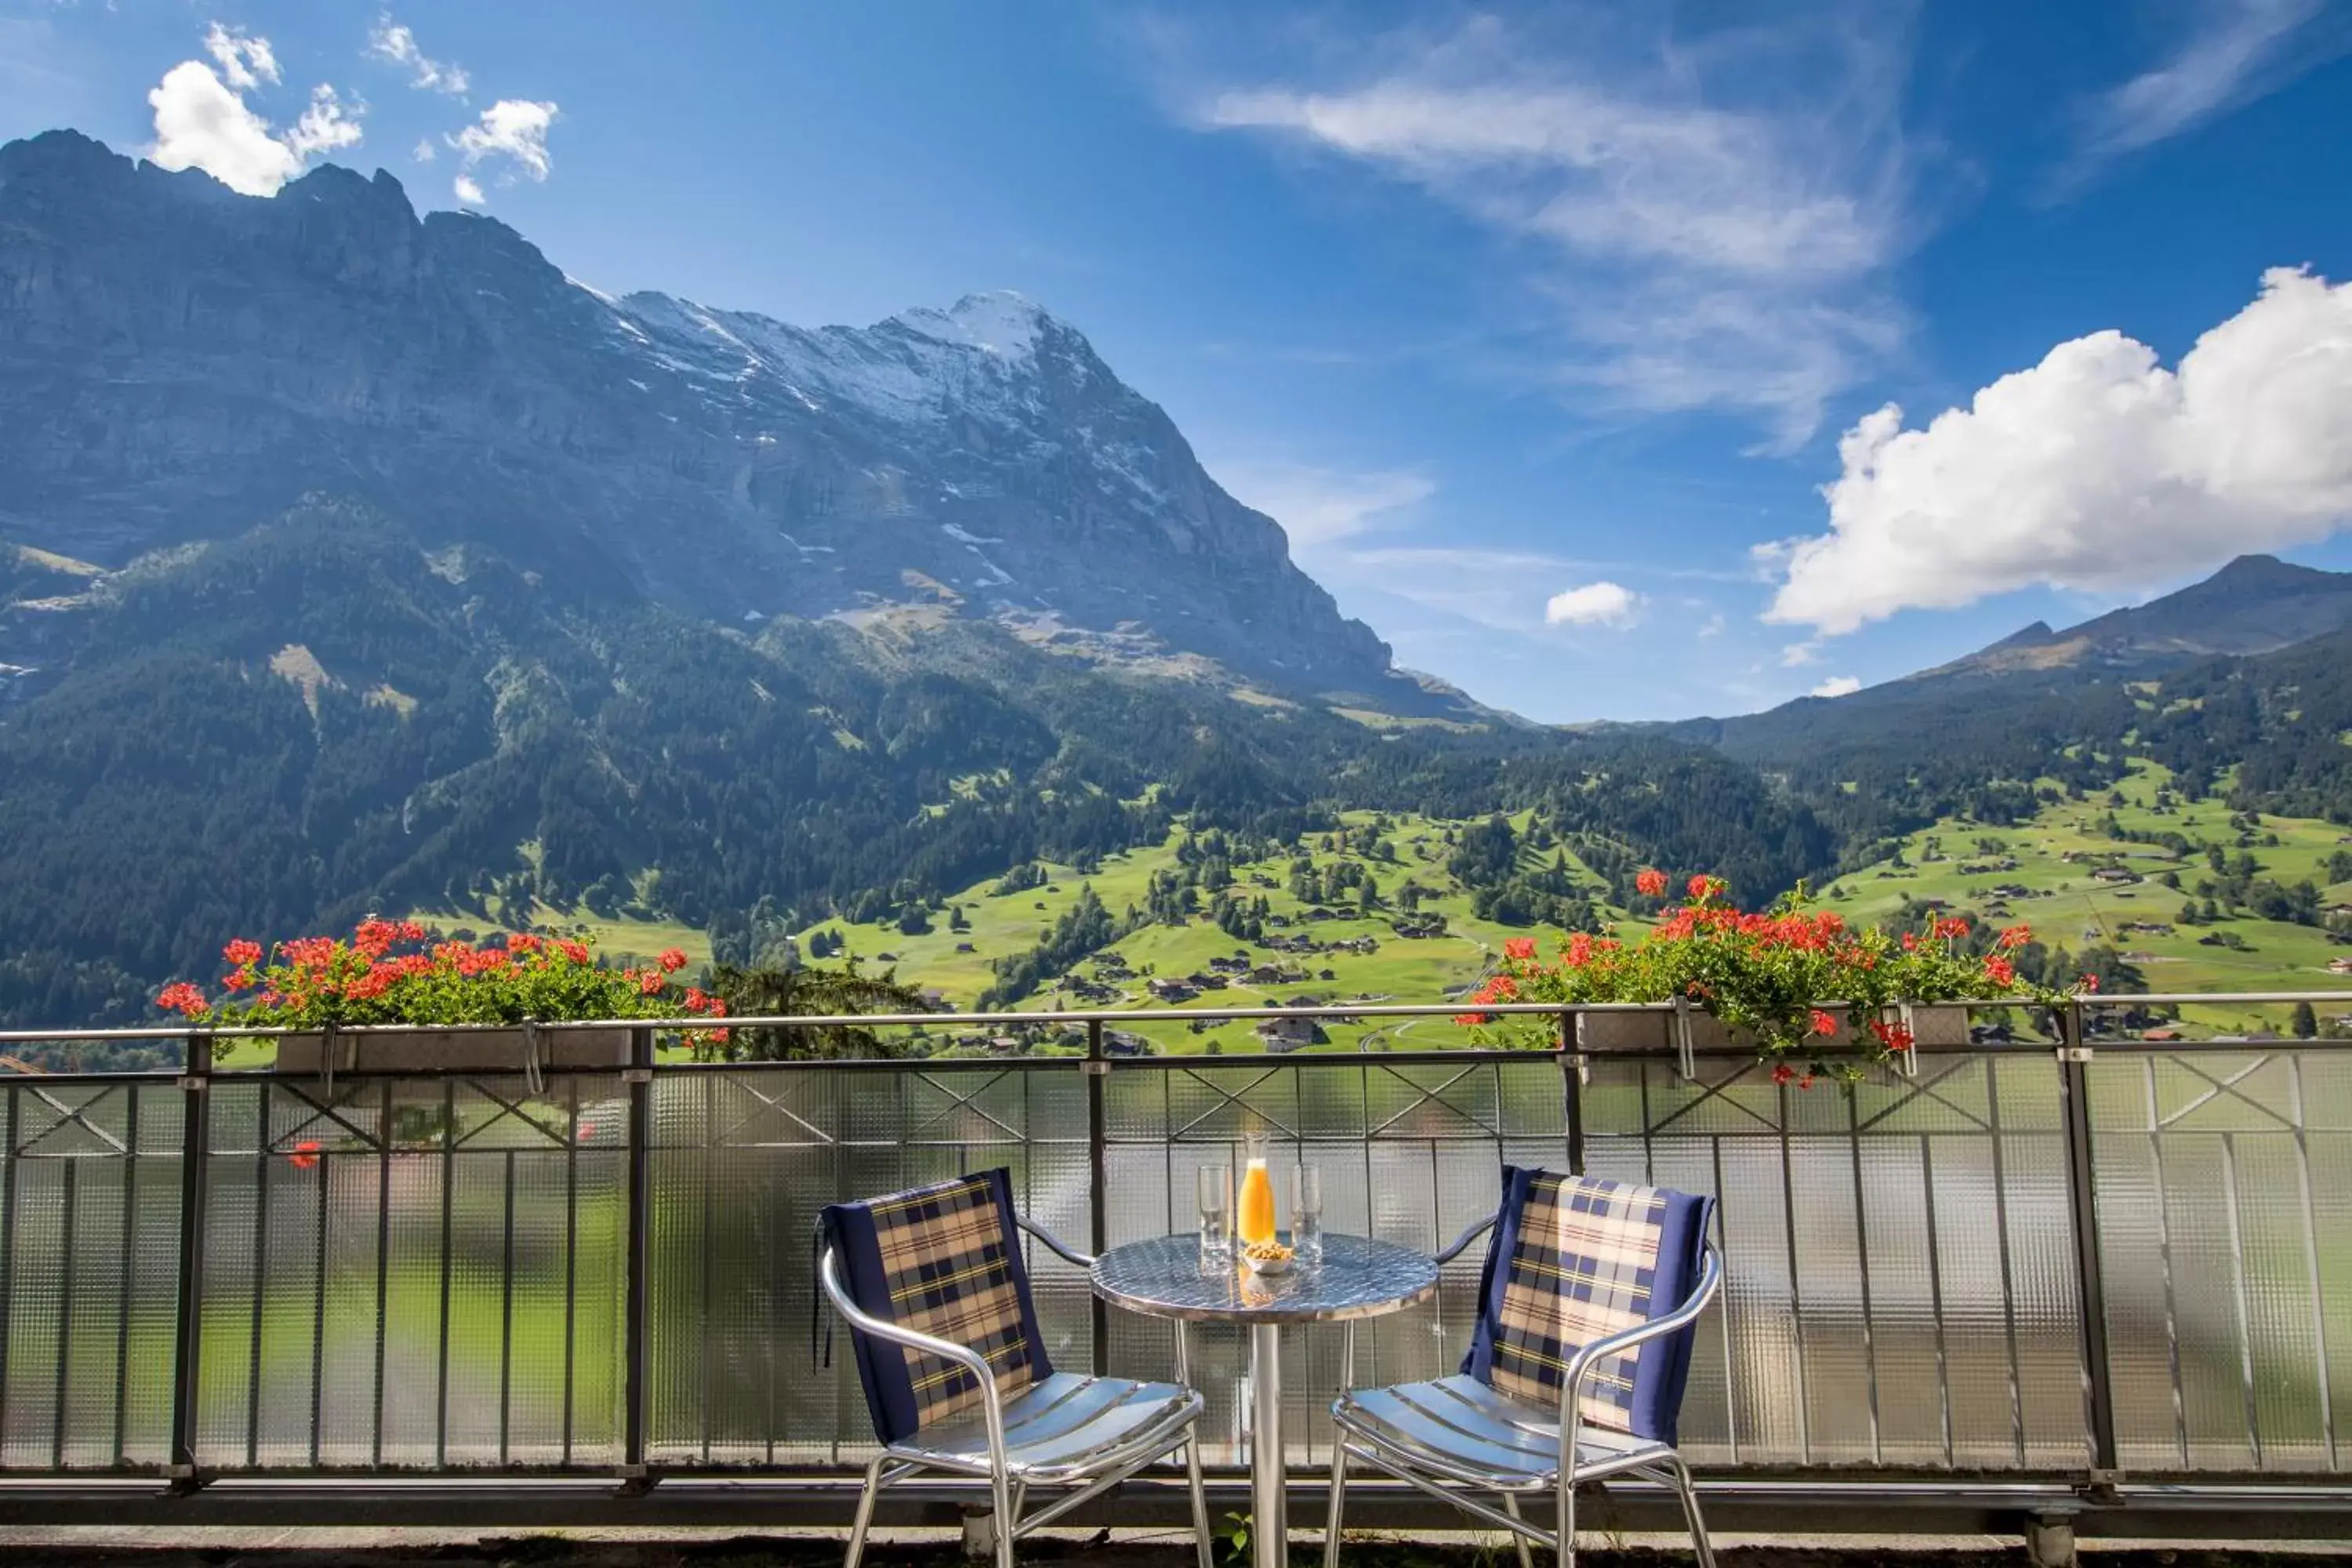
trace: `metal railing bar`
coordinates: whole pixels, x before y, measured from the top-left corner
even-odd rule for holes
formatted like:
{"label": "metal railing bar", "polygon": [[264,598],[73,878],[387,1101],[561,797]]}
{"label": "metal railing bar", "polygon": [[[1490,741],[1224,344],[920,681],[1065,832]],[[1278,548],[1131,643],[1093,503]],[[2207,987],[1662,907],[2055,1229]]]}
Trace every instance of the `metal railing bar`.
{"label": "metal railing bar", "polygon": [[377,1194],[371,1436],[372,1464],[381,1466],[383,1458],[390,1269],[389,1247],[394,1162],[394,1095],[393,1083],[387,1079],[382,1086],[377,1160]]}
{"label": "metal railing bar", "polygon": [[2011,1240],[2004,1133],[2000,1122],[2000,1072],[1992,1062],[1986,1062],[1987,1114],[1998,1259],[2001,1293],[2003,1330],[2013,1455],[2021,1468],[2026,1462],[2027,1446],[2023,1404],[2023,1384],[2015,1295],[2014,1268]]}
{"label": "metal railing bar", "polygon": [[331,1210],[331,1173],[335,1163],[331,1152],[321,1148],[317,1154],[318,1175],[316,1206],[317,1241],[314,1257],[314,1295],[312,1321],[309,1450],[310,1464],[320,1463],[324,1413],[323,1377],[327,1310],[327,1290]]}
{"label": "metal railing bar", "polygon": [[257,1109],[254,1173],[256,1192],[251,1305],[247,1363],[245,1458],[247,1468],[258,1466],[258,1439],[262,1408],[263,1346],[265,1321],[270,1204],[269,1161],[270,1085],[264,1084],[255,1098]]}
{"label": "metal railing bar", "polygon": [[1957,1466],[1949,1361],[1947,1338],[1933,1156],[1934,1136],[1924,1131],[1918,1134],[1925,1238],[1936,1363],[1942,1453],[1946,1466]]}
{"label": "metal railing bar", "polygon": [[2318,1400],[2324,1444],[2331,1469],[2339,1466],[2337,1450],[2325,1292],[2315,1217],[2301,1062],[2292,1058],[2288,1060],[2290,1097],[2308,1274]]}
{"label": "metal railing bar", "polygon": [[503,1466],[510,1459],[513,1366],[515,1285],[516,1150],[504,1150],[503,1171],[500,1297],[500,1332],[499,1412],[499,1462]]}
{"label": "metal railing bar", "polygon": [[1849,1125],[1847,1140],[1854,1214],[1855,1259],[1860,1295],[1860,1325],[1862,1332],[1871,1462],[1875,1465],[1884,1461],[1882,1419],[1877,1356],[1877,1333],[1869,1257],[1869,1215],[1863,1163],[1863,1142],[1860,1132],[1857,1097],[1844,1096]]}
{"label": "metal railing bar", "polygon": [[565,1161],[564,1244],[564,1321],[561,1415],[561,1460],[565,1466],[572,1463],[577,1373],[576,1361],[578,1333],[577,1290],[579,1251],[578,1162],[580,1141],[579,1079],[569,1081],[569,1131],[564,1142]]}
{"label": "metal railing bar", "polygon": [[440,1256],[439,1259],[436,1389],[435,1461],[436,1468],[446,1467],[447,1456],[450,1343],[452,1337],[451,1316],[456,1242],[453,1221],[456,1178],[455,1149],[457,1133],[456,1109],[456,1079],[443,1079],[443,1121],[440,1142]]}
{"label": "metal railing bar", "polygon": [[[185,1036],[184,1074],[178,1081],[183,1108],[181,1192],[174,1304],[174,1356],[169,1473],[176,1489],[192,1489],[199,1484],[195,1452],[199,1400],[205,1231],[205,1199],[209,1186],[210,1074],[214,1058],[210,1036],[197,1031]],[[9,1096],[13,1131],[15,1095]]]}
{"label": "metal railing bar", "polygon": [[1783,1083],[1775,1087],[1779,1111],[1780,1155],[1791,1331],[1796,1352],[1794,1362],[1798,1387],[1793,1404],[1798,1421],[1800,1461],[1808,1465],[1813,1462],[1811,1415],[1810,1343],[1806,1333],[1797,1229],[1799,1210],[1794,1185],[1793,1165],[1789,1129],[1790,1087]]}
{"label": "metal railing bar", "polygon": [[2257,1469],[2262,1464],[2263,1445],[2255,1362],[2255,1326],[2249,1302],[2234,1133],[2224,1131],[2219,1135],[2222,1176],[2221,1198],[2226,1217],[2230,1260],[2231,1297],[2239,1345],[2241,1380],[2248,1443]]}
{"label": "metal railing bar", "polygon": [[69,1416],[69,1387],[73,1360],[72,1332],[75,1307],[75,1246],[78,1214],[78,1160],[61,1162],[60,1225],[56,1369],[51,1430],[52,1468],[64,1468],[65,1442]]}
{"label": "metal railing bar", "polygon": [[138,1208],[140,1118],[143,1095],[135,1087],[127,1097],[126,1127],[128,1151],[123,1163],[123,1194],[121,1226],[121,1257],[118,1259],[116,1341],[112,1461],[118,1467],[125,1462],[127,1451],[127,1399],[130,1378],[130,1327],[136,1280],[134,1264],[139,1251]]}
{"label": "metal railing bar", "polygon": [[[2068,1202],[2081,1306],[2078,1319],[2086,1372],[2085,1409],[2092,1441],[2094,1480],[2111,1484],[2119,1467],[2104,1273],[2105,1263],[2097,1215],[2097,1192],[2088,1066],[2076,1048],[2062,1052],[2060,1087],[2068,1153]],[[2084,1039],[2082,1010],[2078,1005],[2065,1015],[2064,1038],[2069,1047],[2079,1047]]]}
{"label": "metal railing bar", "polygon": [[2185,1407],[2184,1375],[2179,1355],[2178,1300],[2162,1141],[2163,1127],[2154,1059],[2141,1063],[2148,1120],[2147,1139],[2151,1184],[2149,1190],[2155,1196],[2154,1211],[2158,1235],[2158,1257],[2162,1271],[2168,1378],[2174,1420],[2174,1444],[2181,1467],[2189,1465],[2189,1443]]}
{"label": "metal railing bar", "polygon": [[2240,1091],[2238,1086],[2276,1059],[2277,1053],[2266,1053],[2219,1080],[2189,1062],[2179,1063],[2181,1068],[2211,1087],[2164,1117],[2165,1127],[2178,1127],[2189,1115],[2225,1098],[2234,1099],[2262,1115],[2280,1123],[2281,1127],[2292,1130],[2293,1122]]}
{"label": "metal railing bar", "polygon": [[5,1459],[10,1349],[13,1342],[13,1303],[15,1292],[15,1257],[17,1228],[17,1191],[19,1173],[17,1143],[20,1133],[22,1090],[11,1086],[6,1089],[5,1162],[0,1164],[0,1459]]}
{"label": "metal railing bar", "polygon": [[339,1113],[352,1102],[324,1103],[300,1087],[301,1080],[289,1077],[272,1077],[270,1081],[275,1090],[289,1095],[310,1108],[312,1114],[271,1142],[281,1142],[297,1138],[323,1121],[341,1128],[367,1147],[373,1148],[388,1129],[381,1129],[373,1135]]}

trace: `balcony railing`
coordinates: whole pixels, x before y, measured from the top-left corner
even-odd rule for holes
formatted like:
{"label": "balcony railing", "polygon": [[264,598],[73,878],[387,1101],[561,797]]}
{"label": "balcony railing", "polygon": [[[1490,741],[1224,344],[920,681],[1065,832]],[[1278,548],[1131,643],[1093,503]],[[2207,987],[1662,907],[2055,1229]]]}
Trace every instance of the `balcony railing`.
{"label": "balcony railing", "polygon": [[[655,1060],[655,1027],[638,1024],[627,1070],[308,1076],[211,1068],[213,1036],[190,1040],[183,1070],[0,1077],[0,1470],[45,1508],[110,1477],[173,1478],[181,1492],[264,1478],[623,1478],[634,1489],[753,1471],[823,1479],[859,1465],[872,1440],[849,1357],[819,1366],[809,1239],[821,1205],[1005,1164],[1024,1205],[1055,1229],[1099,1246],[1190,1227],[1191,1167],[1260,1131],[1326,1168],[1327,1225],[1432,1249],[1494,1204],[1498,1163],[1561,1166],[1716,1194],[1729,1285],[1703,1326],[1684,1418],[1685,1446],[1724,1499],[1997,1498],[2009,1514],[2200,1502],[2205,1521],[2352,1506],[2352,1041],[2137,1041],[2114,1024],[2126,1007],[2294,1002],[2269,994],[2100,1000],[2039,1020],[2049,1037],[1923,1050],[1909,1072],[1877,1068],[1854,1090],[1777,1084],[1750,1055],[1675,1048],[1580,1053],[1567,1013],[1560,1051],[1407,1050],[1253,1056],[1112,1055],[1114,1027],[1266,1016],[1444,1017],[1453,1007],[1059,1014],[1091,1042],[1085,1056],[704,1065]],[[1051,1354],[1067,1366],[1165,1369],[1166,1325],[1103,1311],[1076,1272],[1045,1256],[1032,1266]],[[1365,1326],[1358,1376],[1385,1382],[1451,1371],[1475,1310],[1475,1254],[1449,1268],[1433,1305]],[[1338,1342],[1308,1329],[1292,1345],[1296,1460],[1322,1461]],[[1239,1462],[1242,1348],[1207,1331],[1194,1352],[1216,1458]],[[0,1035],[0,1053],[34,1042],[177,1040],[163,1030]],[[435,1514],[411,1488],[403,1517]]]}

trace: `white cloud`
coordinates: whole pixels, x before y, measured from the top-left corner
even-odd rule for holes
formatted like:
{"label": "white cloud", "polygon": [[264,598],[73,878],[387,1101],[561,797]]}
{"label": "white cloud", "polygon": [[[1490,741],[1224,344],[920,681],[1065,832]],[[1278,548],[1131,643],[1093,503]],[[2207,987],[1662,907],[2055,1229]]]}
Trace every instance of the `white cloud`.
{"label": "white cloud", "polygon": [[2345,51],[2348,40],[2345,27],[2334,26],[2314,38],[2309,26],[2328,12],[2328,0],[2199,0],[2197,26],[2164,62],[2078,105],[2074,152],[2053,180],[2053,195],[2077,186],[2112,160],[2186,132],[2261,97]]}
{"label": "white cloud", "polygon": [[429,163],[435,161],[438,153],[430,139],[421,139],[413,149],[412,155],[414,161],[420,163]]}
{"label": "white cloud", "polygon": [[1426,475],[1409,469],[1355,473],[1286,462],[1219,462],[1214,470],[1222,485],[1239,500],[1274,519],[1282,527],[1294,550],[1307,551],[1403,520],[1402,513],[1436,494],[1437,487]]}
{"label": "white cloud", "polygon": [[1643,601],[1640,595],[1615,582],[1601,580],[1569,588],[1551,596],[1545,605],[1546,624],[1588,626],[1622,629],[1632,626],[1638,620]]}
{"label": "white cloud", "polygon": [[271,135],[268,121],[251,111],[208,65],[192,59],[173,68],[148,95],[154,115],[155,142],[148,156],[168,171],[199,167],[236,191],[250,195],[269,196],[301,171],[301,157]]}
{"label": "white cloud", "polygon": [[2170,372],[2147,346],[2111,330],[2057,344],[2036,367],[2005,376],[1920,429],[1906,430],[1893,405],[1864,418],[1841,440],[1842,476],[1827,488],[1830,531],[1795,542],[1779,559],[1787,573],[1765,617],[1837,636],[1908,607],[1951,607],[2032,584],[2114,594],[2152,589],[2242,552],[2274,550],[2326,538],[2352,518],[2352,284],[2334,286],[2305,270],[2269,270],[2256,300],[2203,336]]}
{"label": "white cloud", "polygon": [[354,145],[362,140],[364,103],[345,104],[332,86],[320,83],[295,125],[282,134],[274,132],[269,121],[249,107],[241,93],[283,79],[268,40],[214,23],[207,30],[204,47],[216,64],[191,59],[174,66],[149,93],[156,139],[146,153],[158,166],[173,171],[197,167],[242,195],[269,197],[298,174],[313,156]]}
{"label": "white cloud", "polygon": [[203,46],[217,64],[228,89],[239,91],[249,90],[266,82],[275,84],[283,79],[268,39],[249,36],[242,29],[232,29],[215,20],[209,26]]}
{"label": "white cloud", "polygon": [[421,52],[411,27],[394,23],[385,12],[369,36],[367,53],[409,69],[412,88],[461,97],[469,90],[470,81],[466,68],[453,63],[434,60]]}
{"label": "white cloud", "polygon": [[332,86],[321,83],[313,89],[310,103],[282,140],[299,161],[360,143],[363,133],[358,117],[364,113],[364,105],[345,106]]}
{"label": "white cloud", "polygon": [[1853,694],[1862,689],[1862,682],[1856,678],[1850,676],[1840,676],[1828,679],[1811,689],[1809,695],[1816,698],[1835,699]]}
{"label": "white cloud", "polygon": [[446,140],[459,152],[465,174],[460,176],[459,198],[472,205],[482,205],[482,189],[477,181],[467,178],[484,161],[504,159],[533,182],[543,182],[552,170],[547,142],[548,134],[560,111],[557,103],[518,100],[501,100],[481,112],[478,121]]}
{"label": "white cloud", "polygon": [[466,206],[479,207],[487,205],[484,192],[479,185],[470,175],[462,173],[454,177],[453,189],[457,200]]}
{"label": "white cloud", "polygon": [[1786,645],[1782,647],[1780,662],[1782,668],[1802,668],[1821,661],[1822,647],[1822,639],[1814,638]]}
{"label": "white cloud", "polygon": [[1727,619],[1721,612],[1711,614],[1696,630],[1695,636],[1699,638],[1711,638],[1721,635],[1727,627]]}
{"label": "white cloud", "polygon": [[1877,280],[1913,239],[1906,149],[1896,110],[1905,62],[1857,22],[1740,31],[1624,50],[1612,60],[1589,35],[1546,43],[1489,20],[1473,24],[1439,46],[1399,48],[1400,61],[1322,89],[1283,83],[1213,93],[1195,114],[1206,128],[1255,132],[1360,162],[1423,189],[1536,258],[1531,282],[1566,333],[1557,378],[1588,396],[1633,410],[1732,409],[1762,416],[1782,446],[1799,442],[1818,426],[1826,399],[1856,382],[1903,338],[1904,318]]}

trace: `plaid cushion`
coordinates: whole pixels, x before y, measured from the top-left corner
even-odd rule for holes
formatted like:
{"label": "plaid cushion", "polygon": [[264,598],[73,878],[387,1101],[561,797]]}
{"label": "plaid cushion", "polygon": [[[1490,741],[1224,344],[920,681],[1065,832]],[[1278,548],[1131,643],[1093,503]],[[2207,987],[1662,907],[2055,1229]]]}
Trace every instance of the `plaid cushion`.
{"label": "plaid cushion", "polygon": [[[900,1326],[968,1346],[987,1360],[999,1392],[1010,1397],[1049,1373],[1013,1229],[1008,1173],[997,1170],[825,1211],[825,1233],[842,1255],[847,1289],[862,1309]],[[887,1443],[981,1404],[980,1381],[967,1367],[908,1347],[866,1342],[859,1335],[858,1354],[876,1425]]]}
{"label": "plaid cushion", "polygon": [[[1569,1362],[1580,1347],[1678,1309],[1695,1285],[1706,1224],[1706,1201],[1674,1192],[1587,1177],[1506,1170],[1505,1213],[1490,1252],[1483,1319],[1466,1369],[1508,1397],[1556,1408],[1565,1387]],[[1693,1336],[1687,1331],[1601,1361],[1583,1384],[1578,1415],[1590,1425],[1671,1441]]]}

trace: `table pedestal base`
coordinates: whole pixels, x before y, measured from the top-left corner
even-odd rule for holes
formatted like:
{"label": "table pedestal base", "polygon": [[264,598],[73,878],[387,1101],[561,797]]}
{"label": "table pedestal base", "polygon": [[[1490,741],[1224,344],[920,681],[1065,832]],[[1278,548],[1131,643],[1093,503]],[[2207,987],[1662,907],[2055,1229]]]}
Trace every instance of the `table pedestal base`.
{"label": "table pedestal base", "polygon": [[1254,1568],[1287,1568],[1286,1475],[1282,1418],[1279,1326],[1257,1323],[1251,1328],[1251,1382],[1253,1397],[1251,1541]]}

